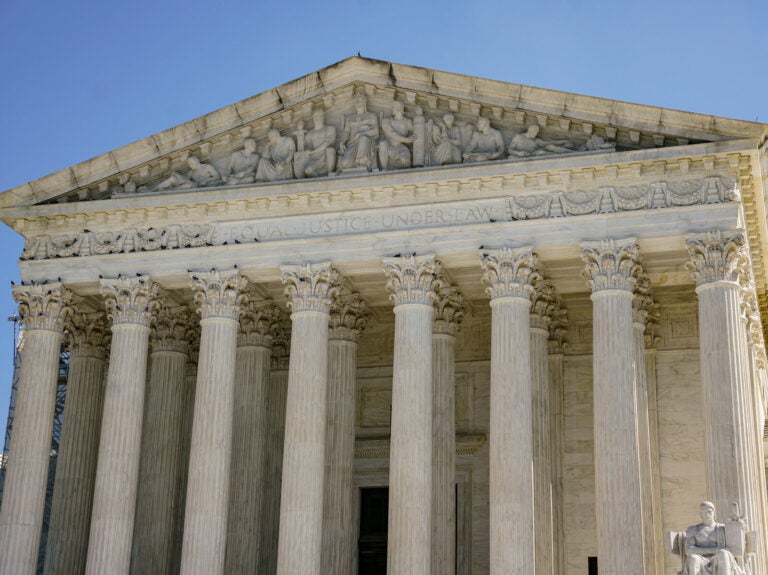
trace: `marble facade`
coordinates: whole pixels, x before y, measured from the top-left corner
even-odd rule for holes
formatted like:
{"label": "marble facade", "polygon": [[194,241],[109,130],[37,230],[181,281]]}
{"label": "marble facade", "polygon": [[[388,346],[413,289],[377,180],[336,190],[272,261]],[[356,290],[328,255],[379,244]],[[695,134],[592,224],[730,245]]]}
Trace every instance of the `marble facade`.
{"label": "marble facade", "polygon": [[585,574],[591,557],[606,574],[677,574],[681,560],[665,547],[664,532],[681,529],[704,499],[728,516],[735,502],[750,543],[738,560],[750,575],[768,571],[768,505],[763,438],[768,391],[762,315],[766,308],[768,126],[545,90],[356,57],[0,195],[0,218],[27,240],[20,261],[23,284],[13,288],[26,331],[14,433],[0,518],[0,573],[35,573],[60,343],[70,346],[70,379],[45,572],[358,574],[374,552],[361,535],[363,491],[388,486],[386,544],[379,551],[390,575]]}

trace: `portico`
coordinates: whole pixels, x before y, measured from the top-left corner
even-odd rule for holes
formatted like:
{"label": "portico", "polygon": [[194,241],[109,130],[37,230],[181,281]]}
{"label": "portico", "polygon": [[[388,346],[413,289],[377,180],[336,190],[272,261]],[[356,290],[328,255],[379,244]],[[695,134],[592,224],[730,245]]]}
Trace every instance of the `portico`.
{"label": "portico", "polygon": [[[269,93],[214,113],[193,137],[180,129],[152,137],[161,144],[151,154],[137,143],[112,153],[120,168],[101,158],[75,168],[76,182],[58,174],[0,195],[0,218],[28,238],[20,264],[25,285],[14,288],[26,332],[14,441],[0,517],[0,571],[34,573],[47,466],[46,419],[51,417],[51,377],[62,337],[82,342],[82,314],[108,313],[112,345],[95,358],[108,368],[101,405],[73,391],[97,377],[73,370],[67,409],[100,422],[99,441],[81,440],[82,482],[93,507],[89,529],[79,529],[68,563],[91,572],[140,573],[139,565],[180,563],[181,573],[358,573],[361,488],[389,487],[386,566],[390,575],[581,573],[596,556],[601,573],[661,574],[673,561],[661,546],[663,526],[684,522],[702,499],[711,498],[725,516],[734,500],[760,541],[750,563],[757,574],[766,563],[762,430],[764,415],[762,312],[765,304],[762,125],[724,120],[718,130],[699,128],[697,115],[670,111],[663,125],[642,105],[605,114],[606,101],[538,90],[513,98],[508,84],[489,82],[476,92],[465,77],[435,72],[437,84],[409,66],[395,66],[396,87],[382,63],[354,57],[327,71],[322,83],[310,77],[284,86],[282,108]],[[222,177],[233,154],[253,151],[260,142],[261,161],[235,184],[201,184],[185,166],[192,155]],[[305,167],[315,155],[326,171],[289,175],[275,137],[290,138]],[[384,138],[389,164],[350,153]],[[330,126],[336,127],[340,154],[329,154]],[[363,163],[331,166],[345,152]],[[316,117],[318,133],[309,138],[303,122]],[[493,157],[499,142],[511,145],[516,152]],[[471,149],[460,164],[450,145]],[[147,542],[146,524],[163,534]],[[438,124],[449,113],[458,124]],[[397,142],[398,130],[414,140]]]}

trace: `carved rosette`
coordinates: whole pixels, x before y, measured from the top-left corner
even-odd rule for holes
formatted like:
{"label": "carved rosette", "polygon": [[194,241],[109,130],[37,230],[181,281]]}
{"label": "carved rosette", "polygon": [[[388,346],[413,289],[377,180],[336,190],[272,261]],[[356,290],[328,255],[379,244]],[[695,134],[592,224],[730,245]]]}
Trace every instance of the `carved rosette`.
{"label": "carved rosette", "polygon": [[584,276],[590,289],[594,293],[605,290],[615,290],[634,291],[637,276],[642,269],[638,263],[639,257],[639,248],[634,238],[619,240],[603,240],[599,242],[582,244],[581,249],[581,257],[585,264]]}
{"label": "carved rosette", "polygon": [[433,333],[436,334],[455,336],[459,332],[460,325],[464,318],[466,303],[464,295],[460,292],[456,286],[450,284],[438,266],[438,270],[435,276],[433,286],[436,296],[434,303],[435,315],[434,314]]}
{"label": "carved rosette", "polygon": [[108,320],[105,312],[96,312],[92,313],[76,312],[66,319],[64,326],[65,330],[65,336],[71,356],[90,357],[104,360],[111,340],[111,333],[108,327]]}
{"label": "carved rosette", "polygon": [[283,311],[270,300],[259,300],[251,293],[246,293],[241,297],[240,316],[240,328],[238,332],[238,347],[249,346],[272,348],[276,334],[282,329]]}
{"label": "carved rosette", "polygon": [[481,264],[483,271],[482,281],[486,286],[486,294],[492,299],[504,297],[515,297],[529,300],[534,289],[534,284],[541,279],[540,262],[531,247],[513,248],[506,247],[481,253]]}
{"label": "carved rosette", "polygon": [[749,257],[746,244],[746,239],[744,231],[739,231],[726,235],[719,231],[715,231],[702,235],[690,236],[686,238],[686,245],[689,255],[689,260],[686,264],[686,268],[691,272],[698,286],[721,281],[739,283],[749,267]]}
{"label": "carved rosette", "polygon": [[389,297],[395,307],[406,304],[417,304],[431,306],[435,296],[433,285],[436,266],[434,254],[419,256],[412,254],[408,254],[389,258],[384,258],[383,263],[384,271],[387,278],[386,289],[390,292]]}
{"label": "carved rosette", "polygon": [[27,285],[12,286],[13,299],[18,303],[18,312],[22,323],[27,330],[44,330],[62,333],[64,329],[64,322],[73,312],[74,294],[60,283],[34,283]]}
{"label": "carved rosette", "polygon": [[658,324],[660,316],[659,307],[654,300],[652,294],[650,278],[646,274],[641,272],[638,276],[635,292],[632,305],[633,323],[643,329],[645,346],[646,349],[652,348],[656,341],[655,334],[655,329]]}
{"label": "carved rosette", "polygon": [[370,309],[367,301],[357,293],[340,294],[333,300],[330,310],[329,339],[356,342],[367,325],[370,317]]}
{"label": "carved rosette", "polygon": [[114,326],[121,324],[135,324],[149,328],[153,311],[157,308],[157,296],[159,287],[157,283],[153,283],[148,276],[141,276],[133,278],[119,276],[115,279],[100,279],[101,293],[104,298],[108,316]]}
{"label": "carved rosette", "polygon": [[544,330],[549,334],[549,326],[553,317],[558,312],[560,299],[557,291],[551,280],[542,280],[536,282],[531,298],[530,318],[531,324],[531,328]]}
{"label": "carved rosette", "polygon": [[548,349],[550,354],[563,354],[568,348],[567,336],[568,320],[567,310],[559,308],[554,311],[548,326],[549,330]]}
{"label": "carved rosette", "polygon": [[241,275],[237,269],[222,271],[212,270],[208,272],[190,272],[190,285],[194,294],[194,301],[203,320],[209,318],[223,318],[237,321],[240,310],[240,294],[247,284],[247,279]]}
{"label": "carved rosette", "polygon": [[316,264],[309,264],[287,265],[281,266],[281,278],[285,286],[285,295],[288,301],[288,305],[293,313],[312,311],[329,314],[332,300],[339,292],[339,272],[329,261]]}
{"label": "carved rosette", "polygon": [[150,342],[153,352],[170,351],[185,354],[189,353],[189,345],[193,335],[192,315],[186,306],[168,306],[165,301],[161,298],[158,310],[154,316],[151,326]]}

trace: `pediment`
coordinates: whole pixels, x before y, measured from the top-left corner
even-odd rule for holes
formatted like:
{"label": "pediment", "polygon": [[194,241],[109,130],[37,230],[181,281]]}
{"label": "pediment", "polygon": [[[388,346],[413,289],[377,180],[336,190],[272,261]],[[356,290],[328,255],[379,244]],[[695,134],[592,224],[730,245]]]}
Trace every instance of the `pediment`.
{"label": "pediment", "polygon": [[535,158],[606,154],[764,136],[765,125],[569,94],[355,57],[248,99],[0,195],[0,207],[77,201],[256,185],[291,180],[307,180],[403,170],[433,169],[468,164],[525,162]]}

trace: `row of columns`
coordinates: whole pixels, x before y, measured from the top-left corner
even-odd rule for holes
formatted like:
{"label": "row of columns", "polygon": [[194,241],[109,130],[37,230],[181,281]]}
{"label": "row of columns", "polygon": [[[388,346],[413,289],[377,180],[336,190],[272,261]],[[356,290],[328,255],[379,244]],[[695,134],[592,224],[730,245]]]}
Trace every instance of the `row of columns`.
{"label": "row of columns", "polygon": [[[267,559],[253,543],[274,537],[257,517],[273,517],[257,486],[282,466],[277,563],[278,574],[349,573],[352,553],[351,513],[356,341],[365,324],[366,306],[357,296],[340,294],[338,273],[330,263],[282,267],[291,314],[291,332],[282,462],[278,467],[268,456],[277,439],[266,424],[270,409],[284,400],[268,394],[269,365],[278,312],[270,304],[255,306],[238,271],[193,274],[191,279],[201,326],[180,566],[183,573],[252,572]],[[94,445],[99,418],[102,422],[88,536],[72,545],[53,535],[49,561],[82,561],[87,540],[86,573],[127,573],[132,560],[136,574],[171,564],[179,478],[186,466],[182,452],[184,396],[189,396],[183,346],[191,340],[188,318],[163,303],[156,283],[141,277],[101,281],[111,328],[111,351],[102,413],[94,406],[72,431],[72,445]],[[563,561],[553,502],[563,490],[552,482],[552,421],[550,360],[547,347],[558,300],[551,283],[541,278],[541,265],[531,248],[502,248],[482,253],[482,277],[491,300],[490,527],[491,574],[552,573]],[[383,260],[395,315],[391,440],[388,573],[451,573],[454,565],[453,521],[453,339],[464,305],[432,255],[409,255]],[[596,499],[600,569],[606,573],[654,573],[658,552],[653,531],[660,529],[652,476],[643,338],[650,300],[635,240],[582,244],[581,251],[593,303],[594,406]],[[722,510],[736,502],[750,512],[758,499],[748,438],[756,416],[748,412],[749,374],[740,281],[748,256],[743,235],[689,237],[690,266],[698,285],[709,493]],[[0,522],[0,572],[34,573],[42,512],[59,347],[74,296],[58,283],[15,288],[27,329],[22,368],[12,455]],[[82,350],[74,354],[72,389],[99,387],[105,366],[103,329],[97,338],[79,335]],[[94,464],[93,459],[61,474],[70,489]],[[74,513],[81,519],[73,531],[86,532],[88,501]],[[254,433],[233,440],[233,426],[247,425]],[[153,336],[149,385],[144,385],[151,332]],[[146,505],[136,513],[137,488]],[[134,530],[134,519],[148,529]],[[72,499],[53,505],[65,509]]]}

